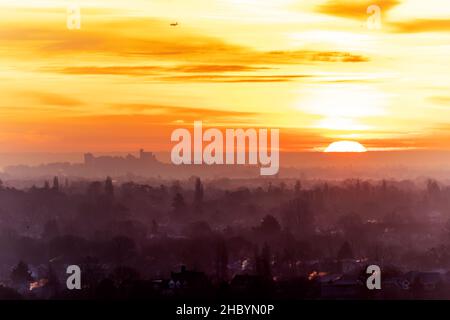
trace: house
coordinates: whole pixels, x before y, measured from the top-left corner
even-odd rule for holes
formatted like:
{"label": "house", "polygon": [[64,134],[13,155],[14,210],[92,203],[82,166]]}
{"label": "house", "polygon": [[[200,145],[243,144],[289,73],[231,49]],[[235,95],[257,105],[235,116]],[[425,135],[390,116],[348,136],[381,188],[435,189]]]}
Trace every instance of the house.
{"label": "house", "polygon": [[187,270],[185,266],[182,266],[180,272],[172,272],[170,279],[168,283],[169,288],[174,289],[190,289],[199,290],[208,288],[210,286],[210,282],[204,272],[200,272]]}

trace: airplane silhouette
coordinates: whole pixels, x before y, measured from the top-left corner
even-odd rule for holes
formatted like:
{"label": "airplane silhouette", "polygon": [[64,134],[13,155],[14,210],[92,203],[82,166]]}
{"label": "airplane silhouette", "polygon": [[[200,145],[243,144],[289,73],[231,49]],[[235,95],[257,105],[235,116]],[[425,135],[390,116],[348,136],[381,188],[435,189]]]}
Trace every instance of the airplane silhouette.
{"label": "airplane silhouette", "polygon": [[178,26],[178,22],[174,23],[171,23],[170,26],[174,26],[172,27]]}

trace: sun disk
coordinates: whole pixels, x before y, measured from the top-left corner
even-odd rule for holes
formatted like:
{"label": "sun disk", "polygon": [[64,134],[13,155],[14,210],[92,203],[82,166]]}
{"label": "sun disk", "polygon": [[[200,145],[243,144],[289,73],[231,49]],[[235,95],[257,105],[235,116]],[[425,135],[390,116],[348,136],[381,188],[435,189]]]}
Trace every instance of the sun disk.
{"label": "sun disk", "polygon": [[338,141],[332,143],[326,148],[324,152],[330,153],[333,152],[356,152],[360,153],[363,152],[367,152],[367,150],[363,145],[358,142],[352,141]]}

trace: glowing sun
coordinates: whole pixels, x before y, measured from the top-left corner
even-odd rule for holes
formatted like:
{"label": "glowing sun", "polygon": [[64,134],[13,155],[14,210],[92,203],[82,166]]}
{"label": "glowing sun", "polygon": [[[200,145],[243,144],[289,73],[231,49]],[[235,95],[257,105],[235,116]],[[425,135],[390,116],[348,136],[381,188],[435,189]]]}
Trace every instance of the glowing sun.
{"label": "glowing sun", "polygon": [[358,142],[352,141],[338,141],[330,144],[330,145],[323,151],[328,153],[335,152],[359,152],[359,153],[363,152],[367,152],[367,150],[363,145]]}

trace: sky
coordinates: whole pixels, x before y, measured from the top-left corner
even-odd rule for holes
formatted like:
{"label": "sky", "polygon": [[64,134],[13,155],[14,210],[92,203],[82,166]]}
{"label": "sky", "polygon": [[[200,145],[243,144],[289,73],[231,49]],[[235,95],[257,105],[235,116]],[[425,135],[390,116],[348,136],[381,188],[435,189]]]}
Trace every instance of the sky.
{"label": "sky", "polygon": [[[350,140],[361,142],[368,150],[450,149],[450,7],[447,0],[344,0],[108,0],[70,1],[0,0],[0,153],[31,152],[82,152],[135,151],[142,147],[156,151],[171,150],[170,133],[177,128],[190,128],[196,120],[203,121],[205,127],[232,128],[280,128],[280,146],[283,151],[322,151],[333,141]],[[67,28],[68,8],[80,7],[81,17],[80,29]],[[379,21],[376,12],[367,9],[374,4],[380,9]]]}

